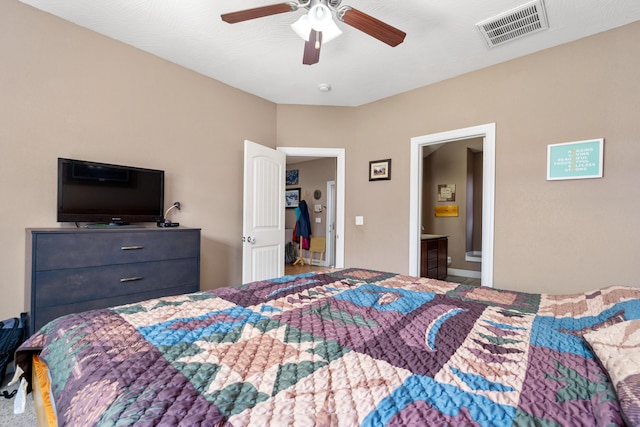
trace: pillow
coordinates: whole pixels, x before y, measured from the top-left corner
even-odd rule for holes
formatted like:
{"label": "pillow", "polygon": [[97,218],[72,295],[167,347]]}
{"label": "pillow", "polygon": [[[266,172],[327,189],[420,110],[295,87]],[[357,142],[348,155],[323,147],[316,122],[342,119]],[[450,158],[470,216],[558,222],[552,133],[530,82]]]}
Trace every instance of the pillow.
{"label": "pillow", "polygon": [[584,338],[590,346],[602,366],[608,374],[616,392],[625,422],[630,426],[640,426],[640,320],[632,320],[619,323],[585,334]]}

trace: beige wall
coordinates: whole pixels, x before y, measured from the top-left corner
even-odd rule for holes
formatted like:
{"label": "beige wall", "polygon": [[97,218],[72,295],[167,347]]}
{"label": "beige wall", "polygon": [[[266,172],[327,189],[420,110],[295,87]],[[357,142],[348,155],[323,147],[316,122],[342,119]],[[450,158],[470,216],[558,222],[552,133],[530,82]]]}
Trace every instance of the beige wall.
{"label": "beige wall", "polygon": [[[635,218],[640,206],[640,171],[635,163],[640,157],[640,88],[637,77],[640,73],[640,26],[639,22],[624,27],[350,110],[343,110],[330,130],[331,136],[307,133],[302,123],[304,117],[330,117],[335,115],[335,108],[278,106],[278,144],[285,145],[303,141],[305,146],[325,146],[327,139],[339,140],[338,130],[345,129],[347,199],[345,229],[346,265],[402,272],[408,272],[408,246],[410,142],[412,137],[496,122],[495,234],[494,285],[501,288],[534,292],[576,292],[614,284],[640,284],[635,261],[640,234]],[[550,144],[605,137],[604,179],[546,182],[546,146]],[[391,181],[367,182],[367,161],[392,157],[393,172]],[[364,226],[354,226],[355,215],[365,216]]]}
{"label": "beige wall", "polygon": [[276,140],[276,105],[39,11],[14,0],[2,0],[0,5],[0,125],[1,162],[0,171],[0,272],[0,318],[15,316],[23,309],[25,266],[25,227],[55,227],[57,157],[67,157],[162,169],[166,172],[166,206],[180,200],[183,210],[172,214],[172,219],[184,225],[202,228],[201,284],[205,289],[241,282],[241,211],[243,140],[249,139],[274,147]]}
{"label": "beige wall", "polygon": [[[202,288],[239,283],[241,274],[242,141],[247,138],[269,146],[346,147],[346,264],[407,273],[408,265],[409,150],[411,137],[493,122],[497,123],[495,246],[495,286],[534,292],[573,292],[612,284],[637,283],[635,263],[640,231],[634,220],[640,207],[637,160],[640,156],[640,85],[636,82],[640,69],[640,22],[625,27],[357,108],[275,105],[29,7],[15,0],[0,1],[0,142],[2,150],[0,173],[0,243],[0,295],[0,318],[16,315],[22,308],[25,263],[24,228],[55,226],[56,158],[62,156],[164,169],[167,174],[167,204],[179,199],[184,209],[173,218],[184,225],[203,228]],[[546,144],[605,137],[604,179],[551,182],[545,181]],[[391,181],[368,182],[367,172],[369,160],[393,158]],[[324,125],[321,132],[309,133],[309,117]],[[354,226],[355,215],[364,215],[364,226]]]}

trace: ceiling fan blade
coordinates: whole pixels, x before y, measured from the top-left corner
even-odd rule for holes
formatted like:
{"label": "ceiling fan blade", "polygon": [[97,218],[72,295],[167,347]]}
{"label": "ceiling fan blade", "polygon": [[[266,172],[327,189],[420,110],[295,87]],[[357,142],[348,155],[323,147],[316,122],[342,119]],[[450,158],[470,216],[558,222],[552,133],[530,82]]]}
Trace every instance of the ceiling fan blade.
{"label": "ceiling fan blade", "polygon": [[303,58],[303,64],[308,65],[312,65],[319,62],[321,43],[322,45],[322,32],[311,30],[309,40],[305,44]]}
{"label": "ceiling fan blade", "polygon": [[406,33],[369,15],[362,12],[349,6],[339,17],[340,20],[353,27],[393,47],[394,47],[403,42],[406,35]]}
{"label": "ceiling fan blade", "polygon": [[240,11],[223,14],[221,16],[222,20],[228,23],[236,23],[244,21],[268,16],[298,10],[292,3],[281,3],[271,5],[253,8]]}

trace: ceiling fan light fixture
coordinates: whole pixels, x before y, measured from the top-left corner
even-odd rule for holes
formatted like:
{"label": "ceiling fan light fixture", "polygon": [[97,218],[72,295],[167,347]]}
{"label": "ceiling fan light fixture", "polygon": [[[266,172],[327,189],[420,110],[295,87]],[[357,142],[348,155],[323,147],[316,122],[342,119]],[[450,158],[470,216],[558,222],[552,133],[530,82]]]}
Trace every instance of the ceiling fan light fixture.
{"label": "ceiling fan light fixture", "polygon": [[330,21],[330,22],[322,32],[323,36],[323,44],[327,43],[336,38],[342,34],[342,32],[333,20]]}
{"label": "ceiling fan light fixture", "polygon": [[[308,42],[312,30],[314,30],[310,22],[310,11],[309,14],[302,15],[298,20],[291,25],[292,29],[303,39]],[[342,32],[330,16],[329,16],[328,22],[322,31],[323,35],[322,44],[327,43],[341,35]]]}
{"label": "ceiling fan light fixture", "polygon": [[303,39],[308,42],[312,28],[309,22],[307,14],[301,16],[298,20],[291,25],[292,29]]}
{"label": "ceiling fan light fixture", "polygon": [[317,3],[311,7],[308,13],[308,19],[309,23],[314,30],[319,31],[325,31],[326,27],[333,23],[331,10],[325,4],[321,3]]}

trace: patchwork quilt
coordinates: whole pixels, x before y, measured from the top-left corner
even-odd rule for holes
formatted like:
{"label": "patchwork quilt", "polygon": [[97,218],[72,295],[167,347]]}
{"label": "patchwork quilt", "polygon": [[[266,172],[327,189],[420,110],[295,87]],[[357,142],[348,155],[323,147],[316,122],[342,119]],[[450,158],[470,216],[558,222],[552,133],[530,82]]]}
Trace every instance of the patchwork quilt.
{"label": "patchwork quilt", "polygon": [[602,426],[623,425],[623,412],[607,374],[582,335],[640,317],[640,289],[616,286],[582,294],[556,296],[510,292],[363,269],[347,269],[323,274],[304,274],[70,315],[52,321],[30,338],[18,351],[19,365],[29,373],[30,353],[37,352],[48,367],[59,425],[92,426],[411,426]]}

